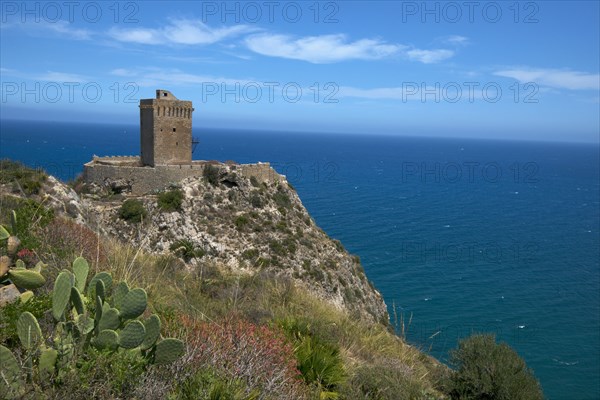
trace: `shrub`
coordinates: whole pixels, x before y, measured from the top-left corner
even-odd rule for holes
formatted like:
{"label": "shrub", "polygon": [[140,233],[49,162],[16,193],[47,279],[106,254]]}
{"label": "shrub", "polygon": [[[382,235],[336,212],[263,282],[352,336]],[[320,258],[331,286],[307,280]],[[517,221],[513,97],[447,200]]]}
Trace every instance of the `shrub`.
{"label": "shrub", "polygon": [[0,332],[0,344],[4,344],[10,347],[19,345],[19,340],[17,334],[17,321],[23,312],[30,312],[37,318],[41,320],[46,312],[52,308],[51,295],[44,293],[39,293],[25,303],[19,301],[17,302],[7,304],[3,307],[0,308],[0,321],[2,321]]}
{"label": "shrub", "polygon": [[201,258],[206,254],[205,250],[201,248],[196,246],[192,241],[186,239],[182,239],[175,242],[171,245],[169,249],[173,252],[179,254],[185,261],[189,261],[193,258]]}
{"label": "shrub", "polygon": [[234,223],[237,229],[240,230],[242,229],[250,222],[247,216],[245,215],[240,215],[235,218]]}
{"label": "shrub", "polygon": [[305,399],[304,389],[296,365],[293,348],[279,329],[257,325],[235,317],[213,322],[196,322],[184,317],[183,324],[189,333],[186,340],[189,345],[190,368],[195,369],[212,368],[220,376],[230,382],[235,381],[244,383],[246,396],[254,392],[264,393],[260,398],[275,399]]}
{"label": "shrub", "polygon": [[532,371],[528,369],[523,359],[509,346],[504,343],[497,344],[494,335],[488,334],[478,334],[463,340],[459,343],[458,348],[451,353],[451,361],[457,369],[451,378],[450,393],[454,399],[526,400],[544,399],[541,388]]}
{"label": "shrub", "polygon": [[289,338],[295,342],[294,353],[296,357],[299,369],[305,382],[315,386],[319,392],[321,399],[338,398],[337,390],[346,380],[346,374],[338,345],[327,342],[314,335],[311,331],[309,323],[292,318],[288,318],[279,321],[279,326],[281,326]]}
{"label": "shrub", "polygon": [[182,380],[178,380],[174,389],[170,394],[170,398],[174,398],[182,400],[211,399],[246,400],[258,399],[260,393],[256,391],[251,391],[247,394],[247,386],[241,379],[228,379],[218,374],[218,372],[211,368],[204,368],[194,372]]}
{"label": "shrub", "polygon": [[290,209],[291,207],[291,201],[288,195],[280,188],[273,196],[273,199],[277,206],[284,209]]}
{"label": "shrub", "polygon": [[105,262],[108,256],[105,247],[97,234],[87,227],[79,224],[70,219],[60,218],[55,218],[45,228],[43,234],[43,249],[62,258],[70,258],[74,255],[80,255],[88,260],[98,261],[101,263]]}
{"label": "shrub", "polygon": [[29,168],[19,162],[3,159],[5,160],[0,160],[0,183],[13,183],[17,191],[19,191],[19,187],[26,195],[37,194],[48,177],[43,170]]}
{"label": "shrub", "polygon": [[176,189],[165,192],[160,193],[158,196],[158,205],[161,210],[168,212],[177,211],[181,211],[184,195],[180,189]]}
{"label": "shrub", "polygon": [[220,169],[218,167],[208,164],[204,167],[203,174],[204,177],[211,185],[216,186],[219,184]]}
{"label": "shrub", "polygon": [[341,391],[345,398],[353,399],[386,400],[400,400],[427,399],[422,393],[426,390],[413,375],[413,372],[409,366],[396,360],[386,359],[377,359],[372,365],[362,365],[355,369],[347,385],[344,385]]}
{"label": "shrub", "polygon": [[250,259],[254,259],[259,256],[259,251],[256,249],[246,249],[242,254],[242,258],[250,260]]}
{"label": "shrub", "polygon": [[0,200],[2,207],[0,207],[0,223],[5,226],[12,226],[10,219],[11,210],[14,210],[16,215],[16,229],[11,229],[11,234],[19,237],[21,244],[20,248],[37,249],[41,242],[39,236],[40,230],[47,226],[54,218],[54,211],[46,208],[36,201],[29,199],[23,199],[10,196],[3,196]]}
{"label": "shrub", "polygon": [[255,208],[262,208],[263,204],[260,194],[257,190],[253,190],[250,196],[250,204]]}
{"label": "shrub", "polygon": [[122,205],[119,211],[119,217],[127,221],[137,223],[141,222],[144,217],[145,219],[147,212],[141,200],[133,199],[127,199]]}

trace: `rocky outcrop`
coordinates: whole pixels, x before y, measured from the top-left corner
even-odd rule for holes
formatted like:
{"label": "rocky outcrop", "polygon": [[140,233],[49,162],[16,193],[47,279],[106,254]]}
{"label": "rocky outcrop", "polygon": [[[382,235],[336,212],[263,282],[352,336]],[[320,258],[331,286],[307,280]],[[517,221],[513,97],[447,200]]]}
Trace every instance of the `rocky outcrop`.
{"label": "rocky outcrop", "polygon": [[[281,175],[276,180],[263,182],[243,175],[231,165],[217,164],[212,177],[190,177],[171,189],[183,193],[180,208],[169,212],[159,205],[159,195],[123,196],[78,195],[69,188],[53,178],[49,178],[45,191],[49,204],[56,210],[87,224],[94,229],[150,252],[175,254],[184,259],[191,269],[208,262],[236,273],[250,274],[265,271],[290,278],[321,298],[348,312],[369,320],[389,323],[386,307],[381,295],[367,279],[358,257],[350,255],[339,242],[330,238],[313,221],[295,191]],[[143,203],[147,214],[140,223],[125,220],[118,215],[126,199],[136,199]]]}

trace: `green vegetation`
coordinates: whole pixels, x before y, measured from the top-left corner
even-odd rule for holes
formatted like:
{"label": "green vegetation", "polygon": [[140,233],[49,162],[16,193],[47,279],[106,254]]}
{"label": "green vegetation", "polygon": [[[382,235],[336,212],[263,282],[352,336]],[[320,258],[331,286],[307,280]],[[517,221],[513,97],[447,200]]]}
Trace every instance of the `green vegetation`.
{"label": "green vegetation", "polygon": [[276,205],[280,208],[285,209],[283,210],[290,209],[292,205],[289,196],[282,190],[284,189],[279,188],[277,192],[273,195],[273,199]]}
{"label": "green vegetation", "polygon": [[174,253],[180,255],[185,261],[189,261],[193,258],[201,258],[206,254],[205,250],[199,247],[195,246],[195,244],[189,240],[185,239],[176,241],[172,244],[169,249]]}
{"label": "green vegetation", "polygon": [[242,230],[243,228],[249,224],[250,220],[247,215],[243,214],[238,216],[237,216],[234,221],[235,226],[238,230]]}
{"label": "green vegetation", "polygon": [[[52,293],[51,311],[55,324],[43,331],[36,317],[28,311],[21,312],[17,320],[9,320],[9,326],[15,326],[20,345],[14,353],[7,347],[0,345],[0,352],[2,356],[0,389],[8,399],[31,395],[35,397],[40,396],[46,387],[60,387],[64,377],[72,374],[73,370],[77,370],[91,358],[97,360],[99,355],[114,356],[117,365],[120,358],[128,363],[117,369],[109,359],[113,379],[112,384],[122,393],[124,384],[128,383],[132,371],[139,371],[137,375],[141,375],[148,364],[171,364],[184,354],[184,344],[181,340],[170,338],[159,340],[161,324],[159,317],[154,314],[142,320],[138,319],[145,312],[147,305],[147,295],[144,289],[138,288],[130,289],[125,280],[113,286],[112,275],[106,272],[98,272],[86,285],[90,267],[86,260],[80,257],[73,262],[72,272],[65,269],[56,276]],[[88,363],[91,371],[95,371],[94,363]]]}
{"label": "green vegetation", "polygon": [[543,399],[543,394],[539,384],[532,372],[527,367],[524,361],[514,350],[504,343],[496,343],[494,335],[486,334],[478,334],[461,341],[456,349],[452,354],[452,361],[456,368],[456,372],[452,375],[450,392],[453,399],[469,400],[474,399],[513,400],[530,400]]}
{"label": "green vegetation", "polygon": [[211,185],[216,186],[219,184],[220,173],[220,169],[216,166],[208,164],[204,167],[203,174],[203,176]]}
{"label": "green vegetation", "polygon": [[21,192],[21,191],[27,195],[38,194],[44,183],[47,179],[47,175],[42,169],[33,169],[25,167],[22,163],[4,159],[0,161],[0,184],[5,184],[10,183],[14,186],[12,188],[14,192]]}
{"label": "green vegetation", "polygon": [[161,210],[166,212],[179,211],[181,210],[184,197],[183,192],[179,189],[175,189],[169,191],[163,192],[158,195],[158,205]]}
{"label": "green vegetation", "polygon": [[119,217],[124,220],[129,222],[138,223],[142,221],[146,216],[147,212],[144,206],[143,202],[137,199],[126,199],[123,203],[119,211]]}

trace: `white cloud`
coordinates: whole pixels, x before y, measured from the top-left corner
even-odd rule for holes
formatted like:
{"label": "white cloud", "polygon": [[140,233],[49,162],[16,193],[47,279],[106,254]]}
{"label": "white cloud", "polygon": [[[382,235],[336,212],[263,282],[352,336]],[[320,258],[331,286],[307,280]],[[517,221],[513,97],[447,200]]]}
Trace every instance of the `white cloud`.
{"label": "white cloud", "polygon": [[466,37],[458,35],[452,35],[445,38],[444,38],[443,42],[453,45],[458,45],[463,46],[469,44],[469,39]]}
{"label": "white cloud", "polygon": [[51,22],[43,20],[35,22],[35,19],[27,19],[27,21],[18,23],[7,23],[0,26],[3,29],[18,29],[24,31],[26,34],[34,36],[47,35],[49,34],[76,40],[90,40],[94,34],[91,30],[76,28],[74,24],[63,20],[58,20],[55,22]]}
{"label": "white cloud", "polygon": [[208,84],[224,85],[233,85],[238,84],[243,85],[250,82],[255,82],[248,79],[238,79],[212,76],[208,75],[200,75],[187,73],[177,69],[147,68],[136,70],[118,68],[111,71],[111,74],[116,76],[135,77],[135,82],[137,86],[144,87],[174,86],[184,86]]}
{"label": "white cloud", "polygon": [[256,31],[256,29],[246,25],[238,25],[229,27],[211,28],[199,20],[177,19],[171,19],[165,27],[157,29],[151,28],[113,28],[109,31],[109,35],[114,39],[124,42],[130,42],[144,44],[159,45],[172,44],[195,45],[205,45],[215,43],[231,37],[237,36],[244,33]]}
{"label": "white cloud", "polygon": [[600,90],[600,75],[576,71],[567,70],[551,69],[514,68],[494,72],[494,75],[512,78],[524,83],[531,82],[541,86],[546,86],[555,88],[575,90]]}
{"label": "white cloud", "polygon": [[413,49],[406,52],[406,54],[411,61],[417,61],[421,62],[425,64],[437,63],[452,57],[455,53],[453,51],[444,49],[428,50],[417,49]]}
{"label": "white cloud", "polygon": [[91,31],[84,29],[80,29],[74,28],[70,23],[60,20],[54,23],[48,23],[44,24],[45,28],[65,36],[68,36],[73,39],[80,40],[86,40],[91,39],[92,33]]}
{"label": "white cloud", "polygon": [[312,36],[295,39],[288,35],[268,34],[257,34],[246,38],[245,43],[251,51],[268,56],[302,60],[317,64],[328,63],[350,60],[368,60],[379,59],[393,55],[400,51],[404,46],[392,44],[388,44],[377,39],[363,39],[352,42],[348,42],[344,34]]}

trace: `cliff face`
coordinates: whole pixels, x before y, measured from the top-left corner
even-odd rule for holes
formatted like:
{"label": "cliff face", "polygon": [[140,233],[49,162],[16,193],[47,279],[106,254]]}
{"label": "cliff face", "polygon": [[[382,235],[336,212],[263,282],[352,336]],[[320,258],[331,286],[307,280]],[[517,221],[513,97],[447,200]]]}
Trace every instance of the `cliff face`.
{"label": "cliff face", "polygon": [[292,279],[319,297],[350,313],[369,320],[387,323],[388,317],[385,304],[380,294],[367,279],[358,257],[348,254],[340,242],[329,238],[313,221],[295,191],[282,176],[280,182],[262,183],[243,176],[227,165],[219,165],[214,167],[212,177],[187,178],[175,190],[184,194],[180,206],[176,211],[168,211],[159,205],[159,195],[145,195],[134,198],[142,202],[147,213],[142,222],[136,223],[122,219],[119,214],[125,198],[120,196],[106,197],[96,195],[86,196],[81,207],[85,209],[88,222],[108,234],[152,252],[173,252],[186,260],[191,269],[210,262],[234,272],[251,274],[264,270]]}

